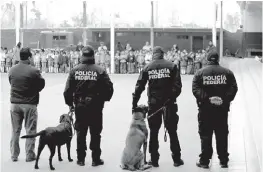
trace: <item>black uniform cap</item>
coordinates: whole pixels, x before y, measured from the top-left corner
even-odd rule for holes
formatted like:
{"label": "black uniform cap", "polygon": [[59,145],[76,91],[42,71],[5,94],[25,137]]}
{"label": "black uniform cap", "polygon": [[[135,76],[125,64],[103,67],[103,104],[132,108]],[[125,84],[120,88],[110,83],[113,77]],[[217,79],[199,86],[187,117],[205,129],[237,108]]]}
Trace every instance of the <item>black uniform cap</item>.
{"label": "black uniform cap", "polygon": [[153,48],[153,54],[158,53],[159,53],[163,54],[164,52],[163,48],[159,46],[157,46]]}
{"label": "black uniform cap", "polygon": [[212,51],[208,54],[207,59],[207,61],[216,62],[220,61],[219,60],[219,56],[217,52],[216,51]]}
{"label": "black uniform cap", "polygon": [[93,47],[89,45],[82,48],[82,54],[83,58],[92,59],[94,59],[94,53],[95,55]]}
{"label": "black uniform cap", "polygon": [[32,57],[32,53],[30,52],[30,48],[22,48],[20,51],[20,60],[28,60],[30,56],[31,57]]}

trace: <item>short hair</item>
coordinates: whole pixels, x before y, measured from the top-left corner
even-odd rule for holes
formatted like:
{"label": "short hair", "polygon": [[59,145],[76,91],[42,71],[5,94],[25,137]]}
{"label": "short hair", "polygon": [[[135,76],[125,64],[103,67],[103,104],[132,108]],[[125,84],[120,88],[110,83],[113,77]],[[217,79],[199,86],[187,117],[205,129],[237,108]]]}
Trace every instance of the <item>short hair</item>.
{"label": "short hair", "polygon": [[32,52],[31,54],[30,48],[22,48],[20,51],[20,60],[27,60],[30,58],[28,57],[32,57]]}

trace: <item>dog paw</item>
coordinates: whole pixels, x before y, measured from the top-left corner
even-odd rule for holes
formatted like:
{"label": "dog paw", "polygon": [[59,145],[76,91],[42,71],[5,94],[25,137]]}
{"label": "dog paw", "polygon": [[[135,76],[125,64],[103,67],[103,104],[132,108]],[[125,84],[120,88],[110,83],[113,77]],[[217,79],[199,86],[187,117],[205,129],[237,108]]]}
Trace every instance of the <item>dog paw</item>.
{"label": "dog paw", "polygon": [[51,170],[55,170],[55,168],[54,167],[50,167]]}
{"label": "dog paw", "polygon": [[39,169],[39,167],[37,166],[35,166],[35,169]]}
{"label": "dog paw", "polygon": [[63,159],[61,158],[59,158],[59,161],[63,161]]}
{"label": "dog paw", "polygon": [[74,160],[70,158],[68,159],[70,163],[71,162]]}

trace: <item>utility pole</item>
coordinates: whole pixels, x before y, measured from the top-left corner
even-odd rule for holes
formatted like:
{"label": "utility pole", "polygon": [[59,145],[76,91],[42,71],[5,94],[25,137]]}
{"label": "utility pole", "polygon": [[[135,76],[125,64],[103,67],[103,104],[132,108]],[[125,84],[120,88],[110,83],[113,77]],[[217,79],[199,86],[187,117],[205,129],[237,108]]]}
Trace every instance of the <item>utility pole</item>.
{"label": "utility pole", "polygon": [[216,41],[217,32],[216,28],[217,14],[217,5],[215,1],[214,4],[214,14],[213,18],[214,16],[212,31],[212,41],[214,46],[216,47],[217,45],[216,46],[217,39]]}
{"label": "utility pole", "polygon": [[15,3],[15,21],[16,35],[16,45],[19,41],[20,43],[21,38],[20,40],[20,3],[21,2],[17,1]]}
{"label": "utility pole", "polygon": [[[19,17],[20,21],[20,28],[24,28],[24,15],[23,11],[24,13],[23,7],[23,3],[20,3],[20,8],[19,9],[20,15],[20,19]],[[24,30],[22,30],[24,29],[20,30],[20,41],[22,45],[22,46],[26,46],[23,44],[23,34]]]}
{"label": "utility pole", "polygon": [[220,13],[221,15],[220,20],[221,18],[220,23],[220,58],[224,57],[223,56],[223,1],[220,2],[221,8],[221,12]]}
{"label": "utility pole", "polygon": [[151,46],[153,50],[154,44],[154,3],[155,2],[151,1],[151,31],[150,29],[151,33],[150,31],[151,36],[151,40],[150,43],[151,41]]}
{"label": "utility pole", "polygon": [[110,42],[111,40],[110,47],[111,63],[110,62],[111,66],[110,64],[111,68],[111,72],[112,74],[115,73],[115,62],[114,58],[115,52],[114,53],[115,43],[115,28],[114,30],[115,24],[115,14],[114,9],[112,4],[111,11],[111,21],[110,25],[111,23],[110,34]]}
{"label": "utility pole", "polygon": [[158,26],[158,1],[156,1],[155,4],[156,4],[155,7],[155,26],[159,27]]}
{"label": "utility pole", "polygon": [[28,13],[27,9],[28,5],[28,1],[26,1],[25,4],[26,9],[25,10],[25,26],[27,29],[27,13]]}
{"label": "utility pole", "polygon": [[87,25],[87,21],[86,8],[86,1],[83,1],[83,28],[84,26],[83,33],[83,45],[86,46],[87,44],[87,40],[86,42],[87,38],[87,30],[86,29]]}

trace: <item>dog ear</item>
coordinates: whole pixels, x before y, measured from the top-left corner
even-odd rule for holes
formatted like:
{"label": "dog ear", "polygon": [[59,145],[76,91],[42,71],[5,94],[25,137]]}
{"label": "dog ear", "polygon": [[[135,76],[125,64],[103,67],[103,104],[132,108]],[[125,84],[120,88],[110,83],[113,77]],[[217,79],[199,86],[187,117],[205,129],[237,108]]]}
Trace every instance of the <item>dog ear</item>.
{"label": "dog ear", "polygon": [[59,123],[61,123],[65,117],[64,115],[61,115],[59,121]]}

